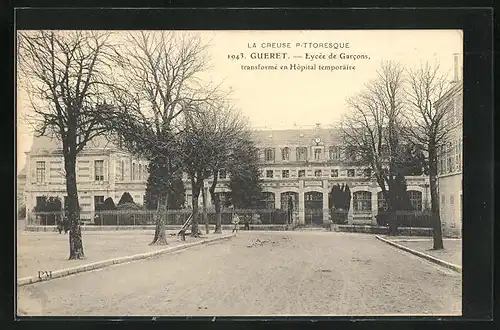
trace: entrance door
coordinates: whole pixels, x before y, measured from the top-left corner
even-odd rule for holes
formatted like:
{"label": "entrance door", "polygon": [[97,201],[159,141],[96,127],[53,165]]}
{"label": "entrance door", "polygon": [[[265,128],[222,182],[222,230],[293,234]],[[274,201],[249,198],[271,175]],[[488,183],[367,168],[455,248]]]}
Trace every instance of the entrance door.
{"label": "entrance door", "polygon": [[305,202],[305,225],[323,225],[323,193],[319,192],[308,192],[304,194]]}

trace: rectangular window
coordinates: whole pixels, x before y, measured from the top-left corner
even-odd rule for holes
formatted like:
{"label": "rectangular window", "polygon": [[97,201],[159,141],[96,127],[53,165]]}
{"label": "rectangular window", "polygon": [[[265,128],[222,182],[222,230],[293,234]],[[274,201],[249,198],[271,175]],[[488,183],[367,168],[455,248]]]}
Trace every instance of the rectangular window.
{"label": "rectangular window", "polygon": [[321,149],[315,149],[314,152],[314,159],[317,161],[321,160]]}
{"label": "rectangular window", "polygon": [[371,169],[364,169],[364,176],[369,178],[370,176],[371,178],[372,173]]}
{"label": "rectangular window", "polygon": [[125,175],[125,161],[123,160],[121,160],[121,173],[120,177],[123,182]]}
{"label": "rectangular window", "polygon": [[338,177],[338,169],[332,169],[331,172],[331,177]]}
{"label": "rectangular window", "polygon": [[307,159],[307,148],[305,147],[298,147],[296,151],[297,155],[297,161],[306,161]]}
{"label": "rectangular window", "polygon": [[370,211],[372,210],[371,197],[371,193],[366,191],[358,191],[360,192],[355,192],[353,195],[353,199],[354,211]]}
{"label": "rectangular window", "polygon": [[305,177],[305,170],[299,170],[298,173],[298,177]]}
{"label": "rectangular window", "polygon": [[454,195],[450,195],[450,205],[453,206],[454,204]]}
{"label": "rectangular window", "polygon": [[139,164],[138,179],[141,180],[142,180],[142,164]]}
{"label": "rectangular window", "polygon": [[136,164],[134,163],[132,163],[132,180],[136,180]]}
{"label": "rectangular window", "polygon": [[220,171],[219,169],[219,179],[226,179],[227,175],[226,171],[225,169],[221,169]]}
{"label": "rectangular window", "polygon": [[36,183],[45,183],[45,161],[37,161],[36,164]]}
{"label": "rectangular window", "polygon": [[267,170],[266,173],[266,177],[269,178],[273,178],[273,170]]}
{"label": "rectangular window", "polygon": [[94,164],[95,174],[95,181],[104,181],[104,161],[102,160],[95,160]]}
{"label": "rectangular window", "polygon": [[36,205],[37,207],[41,207],[45,204],[46,198],[43,196],[37,196],[36,199]]}
{"label": "rectangular window", "polygon": [[353,169],[348,169],[347,172],[347,177],[354,177],[355,175],[355,170]]}
{"label": "rectangular window", "polygon": [[101,206],[104,202],[104,196],[94,196],[94,210],[99,210],[100,204]]}
{"label": "rectangular window", "polygon": [[414,210],[419,211],[423,210],[422,209],[422,193],[418,191],[413,191],[409,190],[411,191],[407,191],[408,196],[411,204]]}
{"label": "rectangular window", "polygon": [[315,170],[314,172],[314,176],[317,177],[321,177],[322,175],[322,170]]}
{"label": "rectangular window", "polygon": [[282,177],[285,178],[289,178],[289,170],[282,170]]}

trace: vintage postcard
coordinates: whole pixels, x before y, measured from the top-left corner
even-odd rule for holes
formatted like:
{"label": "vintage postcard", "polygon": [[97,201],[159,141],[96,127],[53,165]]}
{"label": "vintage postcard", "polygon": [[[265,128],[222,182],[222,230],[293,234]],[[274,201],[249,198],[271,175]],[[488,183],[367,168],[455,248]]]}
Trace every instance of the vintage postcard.
{"label": "vintage postcard", "polygon": [[22,316],[210,316],[462,316],[462,202],[463,34],[461,30],[134,30],[127,31],[81,30],[17,30],[17,315]]}

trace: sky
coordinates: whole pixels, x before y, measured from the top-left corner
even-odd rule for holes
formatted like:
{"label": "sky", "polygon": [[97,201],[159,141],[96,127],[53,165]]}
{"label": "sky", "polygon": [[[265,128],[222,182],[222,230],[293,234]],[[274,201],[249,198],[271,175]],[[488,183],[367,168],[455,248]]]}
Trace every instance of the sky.
{"label": "sky", "polygon": [[[219,83],[224,90],[231,90],[230,100],[249,120],[252,127],[263,129],[282,129],[309,126],[319,123],[323,126],[333,125],[339,122],[348,109],[346,103],[346,98],[362,91],[365,83],[374,78],[382,61],[396,61],[408,68],[416,68],[427,61],[431,63],[439,63],[441,70],[453,79],[453,54],[458,53],[460,57],[459,70],[461,78],[463,39],[462,31],[456,30],[320,30],[282,31],[195,31],[189,32],[200,36],[209,45],[207,49],[210,69],[202,74],[202,79]],[[22,119],[23,114],[28,113],[30,108],[26,92],[18,85],[17,118],[17,173],[25,166],[25,152],[29,151],[33,140],[31,129]],[[277,66],[278,70],[244,70],[241,66]],[[320,70],[320,67],[348,65],[351,70]],[[342,53],[352,55],[362,55],[367,59],[340,59]],[[294,67],[315,64],[315,69],[301,71],[292,69]],[[334,59],[328,58],[331,54],[336,55]],[[251,58],[265,56],[274,58]],[[245,58],[241,60],[241,53]]]}

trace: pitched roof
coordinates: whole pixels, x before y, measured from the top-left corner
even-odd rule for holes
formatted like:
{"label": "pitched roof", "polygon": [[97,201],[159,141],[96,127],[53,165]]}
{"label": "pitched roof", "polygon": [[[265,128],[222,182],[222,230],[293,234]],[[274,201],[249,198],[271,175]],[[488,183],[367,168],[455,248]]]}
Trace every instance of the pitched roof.
{"label": "pitched roof", "polygon": [[22,178],[26,177],[26,164],[22,169],[17,176],[18,178]]}
{"label": "pitched roof", "polygon": [[253,131],[253,136],[257,145],[260,146],[298,146],[302,145],[305,146],[315,144],[315,140],[318,138],[321,140],[320,144],[331,145],[335,145],[341,143],[342,136],[339,128],[316,128],[312,129],[310,128],[306,129],[296,128],[298,129],[274,130],[257,130]]}
{"label": "pitched roof", "polygon": [[[30,150],[31,153],[42,152],[49,152],[57,150],[62,149],[62,143],[57,139],[45,136],[39,137],[34,137],[32,146]],[[113,143],[109,141],[105,136],[99,136],[90,141],[85,148],[86,150],[91,149],[110,149],[115,147]]]}

